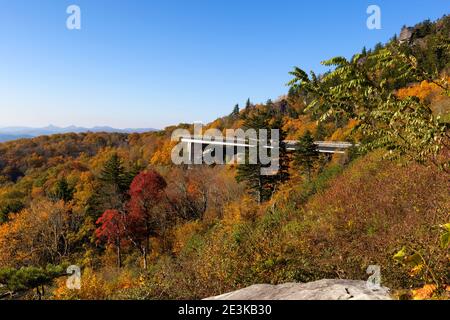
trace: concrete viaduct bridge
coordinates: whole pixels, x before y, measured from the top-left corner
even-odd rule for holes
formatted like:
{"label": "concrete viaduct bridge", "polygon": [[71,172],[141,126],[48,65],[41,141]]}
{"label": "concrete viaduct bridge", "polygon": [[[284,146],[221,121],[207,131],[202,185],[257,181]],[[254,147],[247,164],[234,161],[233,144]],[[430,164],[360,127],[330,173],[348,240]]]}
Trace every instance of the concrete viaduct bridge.
{"label": "concrete viaduct bridge", "polygon": [[[213,147],[221,146],[221,147],[234,150],[234,154],[239,154],[239,149],[243,150],[246,148],[257,148],[259,140],[253,139],[245,139],[234,137],[232,140],[228,138],[218,139],[214,137],[192,137],[181,137],[180,142],[187,144],[187,149],[189,153],[189,161],[194,160],[195,149],[201,148],[203,155],[213,150]],[[317,147],[317,151],[320,153],[335,154],[344,154],[346,150],[354,146],[358,146],[360,144],[355,144],[343,141],[315,141],[314,143]],[[293,152],[297,149],[298,141],[292,140],[285,140],[281,143],[284,143],[288,152]],[[273,146],[262,144],[263,148],[273,149]]]}

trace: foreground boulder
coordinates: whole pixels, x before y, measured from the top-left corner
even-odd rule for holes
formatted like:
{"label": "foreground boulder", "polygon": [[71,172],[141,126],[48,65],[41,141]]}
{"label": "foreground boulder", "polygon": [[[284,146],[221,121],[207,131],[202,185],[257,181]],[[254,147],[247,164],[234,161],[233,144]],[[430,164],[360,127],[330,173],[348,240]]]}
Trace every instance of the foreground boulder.
{"label": "foreground boulder", "polygon": [[236,291],[205,299],[206,300],[391,300],[388,288],[382,287],[377,290],[368,289],[365,281],[349,280],[332,280],[327,279],[318,281],[306,283],[289,283],[278,285],[258,284]]}

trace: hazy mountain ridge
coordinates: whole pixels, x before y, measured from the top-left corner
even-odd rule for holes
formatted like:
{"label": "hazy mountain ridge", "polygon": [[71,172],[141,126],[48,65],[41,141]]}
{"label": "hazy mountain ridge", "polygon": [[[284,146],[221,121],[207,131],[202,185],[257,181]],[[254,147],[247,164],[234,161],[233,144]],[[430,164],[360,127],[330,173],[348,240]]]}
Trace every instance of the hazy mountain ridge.
{"label": "hazy mountain ridge", "polygon": [[59,127],[52,125],[48,125],[50,126],[40,128],[28,127],[8,127],[0,128],[0,142],[10,141],[25,138],[31,138],[43,135],[47,135],[67,133],[99,132],[118,133],[141,133],[155,131],[159,130],[152,128],[131,128],[119,129],[107,126],[97,126],[90,128],[74,126],[63,127]]}
{"label": "hazy mountain ridge", "polygon": [[5,134],[1,134],[0,132],[0,142],[4,142],[11,141],[15,140],[22,139],[32,138],[32,136],[24,135],[19,135]]}

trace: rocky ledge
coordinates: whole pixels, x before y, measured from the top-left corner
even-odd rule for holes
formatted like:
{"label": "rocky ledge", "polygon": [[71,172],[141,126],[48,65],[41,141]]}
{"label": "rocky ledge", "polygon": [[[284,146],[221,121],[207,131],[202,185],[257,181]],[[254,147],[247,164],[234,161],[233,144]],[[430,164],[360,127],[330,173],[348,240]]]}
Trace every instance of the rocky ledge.
{"label": "rocky ledge", "polygon": [[306,283],[289,283],[277,285],[259,284],[253,285],[249,287],[232,292],[205,299],[206,300],[391,300],[389,293],[389,289],[384,287],[374,290],[368,288],[365,281],[351,280],[334,280],[326,279],[318,281]]}

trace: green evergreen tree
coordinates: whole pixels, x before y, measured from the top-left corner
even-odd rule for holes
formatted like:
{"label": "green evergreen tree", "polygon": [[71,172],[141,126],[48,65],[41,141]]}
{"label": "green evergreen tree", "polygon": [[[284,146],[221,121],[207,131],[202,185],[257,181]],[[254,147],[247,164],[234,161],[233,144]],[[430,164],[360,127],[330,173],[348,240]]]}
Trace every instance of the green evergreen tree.
{"label": "green evergreen tree", "polygon": [[327,134],[327,131],[323,123],[321,122],[319,122],[315,133],[314,136],[314,140],[317,141],[322,141],[326,138]]}
{"label": "green evergreen tree", "polygon": [[105,164],[102,170],[99,178],[101,182],[101,189],[98,195],[98,199],[92,199],[92,205],[99,204],[95,209],[95,217],[108,209],[115,209],[120,211],[124,209],[125,204],[129,197],[128,192],[131,183],[136,173],[126,171],[120,158],[115,152]]}
{"label": "green evergreen tree", "polygon": [[72,200],[73,200],[74,188],[70,187],[65,177],[63,177],[56,182],[54,191],[50,197],[56,200],[63,200],[64,202],[68,202]]}
{"label": "green evergreen tree", "polygon": [[112,186],[116,188],[118,192],[124,194],[128,191],[132,178],[129,173],[127,173],[120,158],[116,152],[110,158],[105,164],[101,172],[100,179],[102,182]]}
{"label": "green evergreen tree", "polygon": [[364,46],[362,50],[362,53],[360,53],[364,56],[368,55],[367,54],[367,50],[365,46]]}
{"label": "green evergreen tree", "polygon": [[245,108],[242,114],[242,118],[246,118],[247,116],[250,112],[253,107],[253,105],[250,100],[250,98],[248,98],[245,105]]}
{"label": "green evergreen tree", "polygon": [[279,137],[279,166],[278,171],[271,175],[264,175],[261,173],[261,169],[269,167],[271,165],[264,165],[259,162],[256,164],[249,164],[249,149],[246,150],[245,159],[245,164],[241,164],[237,166],[236,181],[245,183],[245,184],[249,193],[256,197],[259,203],[269,200],[279,184],[285,181],[289,178],[288,167],[288,159],[285,145],[281,142],[284,140],[284,133],[281,129],[281,119],[273,119],[267,111],[261,111],[256,114],[253,114],[249,117],[245,119],[244,125],[244,129],[255,129],[258,135],[257,139],[261,139],[259,129],[267,129],[269,133],[268,140],[273,139],[270,135],[270,129],[279,129],[280,134]]}
{"label": "green evergreen tree", "polygon": [[8,268],[0,269],[0,289],[2,288],[6,289],[6,292],[0,292],[0,299],[10,296],[13,296],[19,293],[35,289],[39,300],[40,300],[45,293],[45,285],[51,285],[54,279],[64,276],[68,276],[63,266],[57,266],[49,265],[45,268],[33,267],[23,267],[19,269]]}
{"label": "green evergreen tree", "polygon": [[310,132],[308,131],[299,139],[298,143],[294,158],[294,165],[303,170],[307,172],[308,181],[311,181],[312,172],[317,161],[319,157],[319,152],[317,151],[317,147],[314,143],[314,139]]}
{"label": "green evergreen tree", "polygon": [[252,104],[250,100],[250,98],[248,98],[246,102],[245,110],[246,108],[246,110],[250,110],[252,108]]}
{"label": "green evergreen tree", "polygon": [[236,104],[230,116],[233,118],[238,118],[240,114],[240,111],[239,104]]}

